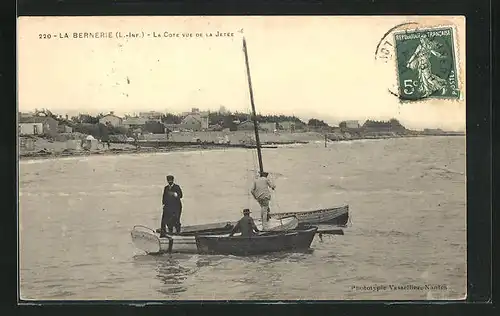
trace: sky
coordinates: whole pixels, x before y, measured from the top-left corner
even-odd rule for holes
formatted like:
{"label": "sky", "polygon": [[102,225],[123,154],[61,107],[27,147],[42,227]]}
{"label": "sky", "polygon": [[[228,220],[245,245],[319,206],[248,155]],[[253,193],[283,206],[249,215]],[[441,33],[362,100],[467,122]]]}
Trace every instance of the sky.
{"label": "sky", "polygon": [[[120,115],[152,110],[175,113],[187,111],[193,107],[216,111],[221,105],[232,111],[250,112],[250,99],[241,37],[246,37],[256,110],[263,114],[295,115],[304,119],[314,117],[333,124],[346,119],[361,120],[398,118],[408,129],[441,128],[449,130],[465,130],[465,94],[462,100],[428,100],[403,104],[387,90],[396,84],[395,60],[385,64],[375,59],[376,47],[389,29],[401,23],[415,21],[423,25],[455,25],[457,33],[457,51],[461,89],[465,92],[465,17],[359,16],[238,17],[20,17],[18,23],[18,109],[23,112],[46,108],[58,114],[96,113],[113,111]],[[73,38],[74,32],[112,32],[112,38]],[[116,38],[117,33],[139,33],[139,38]],[[180,34],[180,37],[153,37],[153,31],[157,34]],[[217,32],[234,34],[226,37],[206,36]],[[54,38],[58,34],[67,34],[69,38]],[[192,33],[192,38],[182,37],[182,33]],[[51,39],[44,38],[44,34],[52,34]]]}

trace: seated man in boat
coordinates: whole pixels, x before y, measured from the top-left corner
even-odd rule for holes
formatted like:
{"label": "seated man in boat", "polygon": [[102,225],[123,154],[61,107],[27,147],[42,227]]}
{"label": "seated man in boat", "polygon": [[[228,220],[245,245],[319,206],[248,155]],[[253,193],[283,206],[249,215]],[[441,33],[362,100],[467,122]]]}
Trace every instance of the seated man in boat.
{"label": "seated man in boat", "polygon": [[252,188],[251,193],[261,207],[261,218],[264,230],[267,228],[268,222],[270,218],[270,210],[269,205],[271,198],[271,194],[270,189],[275,190],[276,187],[271,181],[268,177],[268,172],[261,172],[259,177],[255,180]]}
{"label": "seated man in boat", "polygon": [[253,219],[250,215],[250,210],[248,209],[244,209],[243,212],[243,216],[234,227],[229,235],[230,237],[234,235],[235,233],[240,232],[242,237],[250,237],[256,234],[254,233],[259,231]]}
{"label": "seated man in boat", "polygon": [[167,178],[168,185],[164,189],[162,199],[163,208],[163,212],[161,222],[160,237],[165,237],[166,233],[166,226],[168,226],[169,233],[173,233],[173,228],[175,227],[177,233],[180,233],[181,227],[180,219],[182,210],[182,205],[181,200],[183,196],[183,192],[179,185],[174,183],[174,178],[172,175],[168,175]]}

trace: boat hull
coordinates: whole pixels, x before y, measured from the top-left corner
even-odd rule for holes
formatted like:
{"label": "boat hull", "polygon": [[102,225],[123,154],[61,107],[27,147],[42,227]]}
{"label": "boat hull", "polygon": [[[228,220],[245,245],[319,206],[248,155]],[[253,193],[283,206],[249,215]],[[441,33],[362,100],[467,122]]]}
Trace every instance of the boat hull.
{"label": "boat hull", "polygon": [[[231,232],[234,225],[230,223],[220,223],[216,224],[196,225],[184,228],[181,234],[167,234],[166,237],[159,237],[158,229],[155,231],[145,226],[137,225],[132,229],[131,234],[133,244],[138,248],[150,254],[169,253],[197,253],[197,248],[195,236],[200,235],[221,236],[226,236]],[[277,220],[271,220],[267,232],[288,231],[297,228],[299,222],[297,218],[293,216]],[[260,220],[255,220],[256,225],[259,230],[262,230],[262,224]]]}
{"label": "boat hull", "polygon": [[286,232],[268,232],[250,237],[235,236],[231,237],[225,236],[195,236],[196,244],[198,249],[198,253],[203,254],[246,256],[265,254],[274,252],[291,251],[297,251],[309,249],[317,230],[316,226],[305,230],[297,230]]}
{"label": "boat hull", "polygon": [[131,232],[132,242],[135,247],[149,254],[159,254],[171,252],[172,253],[189,253],[193,254],[197,253],[197,248],[194,236],[174,236],[170,235],[160,238],[156,232],[144,226],[135,226]]}
{"label": "boat hull", "polygon": [[[193,254],[197,253],[197,248],[194,236],[169,236],[165,238],[159,238],[160,242],[160,253],[182,253]],[[173,247],[170,250],[169,247]]]}
{"label": "boat hull", "polygon": [[270,218],[278,219],[287,217],[291,216],[295,216],[299,221],[299,227],[306,225],[324,224],[340,226],[346,226],[349,218],[349,205],[343,205],[343,206],[331,208],[315,210],[311,211],[293,212],[279,213],[272,213]]}

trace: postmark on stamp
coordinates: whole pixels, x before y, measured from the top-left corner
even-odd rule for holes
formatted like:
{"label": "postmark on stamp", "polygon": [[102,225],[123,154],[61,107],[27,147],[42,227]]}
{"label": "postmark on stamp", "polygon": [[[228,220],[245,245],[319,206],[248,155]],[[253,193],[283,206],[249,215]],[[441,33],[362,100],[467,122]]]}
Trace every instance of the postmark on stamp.
{"label": "postmark on stamp", "polygon": [[394,33],[394,39],[399,98],[403,100],[412,101],[433,98],[460,99],[460,94],[457,67],[455,47],[454,31],[453,27],[435,27],[435,28],[407,30]]}

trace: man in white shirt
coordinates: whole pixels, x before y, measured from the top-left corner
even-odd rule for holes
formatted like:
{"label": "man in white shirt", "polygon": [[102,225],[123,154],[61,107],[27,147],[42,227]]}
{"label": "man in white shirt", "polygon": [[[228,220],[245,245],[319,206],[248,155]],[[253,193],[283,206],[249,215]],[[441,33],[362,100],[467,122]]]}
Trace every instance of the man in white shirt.
{"label": "man in white shirt", "polygon": [[255,180],[252,188],[251,193],[261,207],[261,218],[264,231],[267,227],[270,217],[269,212],[270,212],[269,205],[271,198],[271,194],[270,189],[275,190],[276,187],[267,176],[268,176],[268,172],[261,172],[259,177]]}

